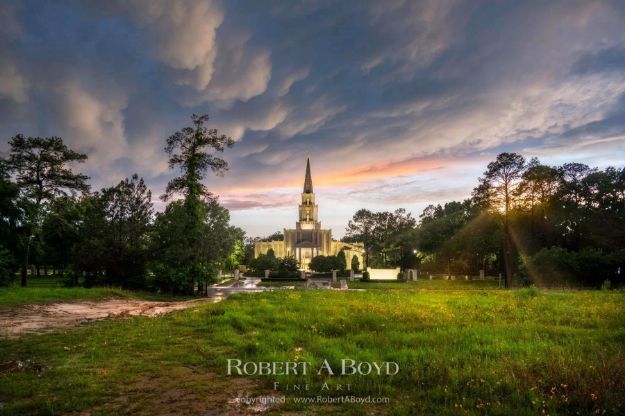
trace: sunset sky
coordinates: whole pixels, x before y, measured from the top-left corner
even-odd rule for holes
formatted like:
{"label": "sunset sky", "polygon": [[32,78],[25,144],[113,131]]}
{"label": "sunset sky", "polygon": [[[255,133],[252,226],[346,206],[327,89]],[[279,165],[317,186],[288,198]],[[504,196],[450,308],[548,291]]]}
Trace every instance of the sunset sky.
{"label": "sunset sky", "polygon": [[574,161],[600,167],[625,165],[625,2],[565,1],[252,1],[14,1],[0,0],[0,152],[6,153],[8,139],[18,133],[35,136],[60,136],[74,149],[87,153],[90,159],[80,169],[90,176],[95,189],[112,185],[137,171],[152,188],[156,208],[163,209],[158,199],[171,175],[163,149],[167,136],[188,124],[191,113],[210,113],[210,124],[237,141],[223,156],[231,165],[224,177],[207,176],[206,184],[231,211],[232,222],[254,237],[295,225],[307,154],[310,158],[322,226],[332,228],[336,238],[343,234],[347,221],[357,209],[388,210],[405,207],[417,217],[427,204],[467,198],[487,164],[501,151],[513,151],[552,164]]}

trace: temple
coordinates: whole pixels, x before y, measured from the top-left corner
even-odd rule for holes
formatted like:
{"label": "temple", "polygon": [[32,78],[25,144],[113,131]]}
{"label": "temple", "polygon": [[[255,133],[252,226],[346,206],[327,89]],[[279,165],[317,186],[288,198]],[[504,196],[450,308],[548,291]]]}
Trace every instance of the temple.
{"label": "temple", "polygon": [[284,240],[275,241],[259,242],[255,245],[254,254],[256,258],[261,254],[266,254],[268,250],[272,249],[277,257],[294,256],[298,261],[301,269],[306,270],[312,258],[319,255],[336,255],[343,249],[346,258],[347,268],[351,268],[351,260],[354,255],[359,259],[359,265],[363,265],[362,255],[364,251],[362,243],[346,243],[332,239],[331,229],[322,229],[318,217],[318,206],[315,201],[310,164],[311,160],[307,159],[303,191],[301,195],[301,202],[298,208],[298,219],[294,229],[283,229]]}

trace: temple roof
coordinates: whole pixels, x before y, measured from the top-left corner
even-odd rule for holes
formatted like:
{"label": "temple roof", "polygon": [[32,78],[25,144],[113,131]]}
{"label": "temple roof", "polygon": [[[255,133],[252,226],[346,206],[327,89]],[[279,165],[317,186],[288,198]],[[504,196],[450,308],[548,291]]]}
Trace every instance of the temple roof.
{"label": "temple roof", "polygon": [[307,158],[306,172],[303,192],[306,193],[313,193],[313,188],[311,175],[309,158]]}

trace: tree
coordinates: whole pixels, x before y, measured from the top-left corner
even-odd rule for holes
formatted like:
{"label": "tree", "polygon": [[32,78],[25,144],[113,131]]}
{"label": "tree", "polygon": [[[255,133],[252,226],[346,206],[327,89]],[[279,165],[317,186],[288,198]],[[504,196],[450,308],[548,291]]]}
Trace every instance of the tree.
{"label": "tree", "polygon": [[230,227],[229,232],[230,230],[229,236],[232,241],[232,250],[225,259],[224,266],[226,270],[233,270],[237,269],[240,265],[245,263],[246,255],[245,232],[241,229],[237,227]]}
{"label": "tree", "polygon": [[103,189],[101,193],[106,224],[105,247],[106,245],[105,270],[107,283],[133,288],[141,288],[145,285],[144,281],[148,259],[148,238],[153,212],[153,208],[151,200],[151,192],[147,187],[143,179],[134,174],[130,179],[126,178],[114,187]]}
{"label": "tree", "polygon": [[518,236],[527,235],[523,240],[524,246],[523,252],[535,252],[540,246],[548,245],[553,234],[547,220],[554,196],[559,186],[559,171],[555,168],[540,164],[537,158],[533,158],[528,164],[522,175],[522,179],[515,191],[515,196],[519,213],[519,221],[523,222],[523,215],[528,216],[529,224],[517,227]]}
{"label": "tree", "polygon": [[82,174],[73,172],[67,165],[74,162],[84,162],[88,157],[84,154],[78,153],[68,148],[59,137],[42,138],[38,137],[28,137],[18,134],[9,141],[10,151],[6,164],[7,172],[15,176],[22,199],[26,216],[25,220],[31,231],[22,236],[23,253],[21,286],[27,286],[27,270],[32,241],[35,237],[41,240],[40,235],[45,205],[58,196],[76,192],[86,193],[89,189],[87,182],[88,177]]}
{"label": "tree", "polygon": [[[346,237],[354,241],[362,241],[364,245],[364,267],[369,266],[369,253],[371,250],[372,240],[371,235],[374,224],[374,214],[370,211],[366,209],[360,209],[355,213],[353,217],[348,223],[346,231]],[[346,239],[345,239],[345,241],[351,241]]]}
{"label": "tree", "polygon": [[94,194],[85,196],[78,201],[78,207],[80,220],[77,227],[78,241],[74,248],[72,255],[73,259],[74,277],[73,284],[79,284],[79,275],[86,275],[85,285],[89,287],[93,285],[99,281],[103,275],[105,266],[103,255],[107,250],[108,226],[105,213],[104,200],[98,192]]}
{"label": "tree", "polygon": [[282,241],[284,240],[284,236],[282,232],[278,231],[277,231],[272,234],[264,238],[263,238],[259,240],[265,242],[276,241]]}
{"label": "tree", "polygon": [[[209,129],[204,125],[209,119],[208,115],[198,115],[192,114],[192,125],[184,128],[169,137],[164,150],[169,156],[169,169],[178,168],[182,174],[169,182],[162,199],[166,201],[177,195],[185,196],[181,206],[175,205],[158,222],[158,229],[163,231],[170,227],[174,227],[176,241],[175,246],[182,250],[179,254],[185,259],[184,271],[189,275],[185,278],[179,276],[172,266],[180,264],[178,259],[170,254],[163,258],[173,261],[169,266],[160,262],[161,270],[165,276],[175,275],[176,285],[171,286],[171,290],[180,290],[187,293],[193,292],[195,280],[207,282],[214,271],[216,257],[205,258],[206,250],[217,248],[215,243],[219,238],[219,234],[211,235],[210,223],[205,221],[219,218],[221,228],[225,217],[229,217],[226,210],[219,206],[215,199],[202,182],[208,169],[219,175],[228,169],[228,163],[213,153],[223,151],[235,143],[230,137],[218,133],[217,129]],[[164,234],[161,238],[168,239]]]}
{"label": "tree", "polygon": [[0,286],[9,284],[13,282],[15,277],[17,249],[16,241],[18,238],[18,225],[21,213],[15,202],[19,192],[17,185],[11,182],[4,168],[4,163],[0,162]]}
{"label": "tree", "polygon": [[342,272],[346,270],[347,266],[345,253],[343,249],[341,249],[337,255],[337,259],[338,269]]}
{"label": "tree", "polygon": [[354,254],[351,260],[351,268],[354,272],[358,272],[360,268],[360,265],[358,257],[355,255]]}
{"label": "tree", "polygon": [[[195,223],[195,219],[189,216],[184,201],[176,201],[169,204],[163,213],[157,214],[152,238],[153,246],[152,250],[153,256],[152,269],[154,273],[155,283],[159,289],[174,293],[193,294],[196,282],[200,292],[208,283],[213,282],[217,271],[225,266],[229,257],[235,248],[236,242],[243,238],[241,230],[229,225],[229,212],[214,200],[201,201],[203,216],[199,225]],[[192,227],[198,227],[198,236],[194,243],[198,246],[189,247],[188,230]]]}
{"label": "tree", "polygon": [[503,224],[504,244],[503,251],[504,255],[505,277],[505,283],[506,287],[510,287],[513,268],[512,251],[512,243],[510,233],[510,212],[514,199],[515,192],[525,168],[525,159],[520,154],[504,152],[498,155],[495,161],[489,163],[483,177],[479,179],[480,185],[474,189],[473,197],[478,204],[485,204],[490,208],[495,209],[503,214]]}
{"label": "tree", "polygon": [[277,260],[275,256],[271,256],[268,254],[261,254],[256,258],[251,260],[249,265],[256,275],[264,275],[264,270],[276,270],[278,266]]}
{"label": "tree", "polygon": [[393,212],[374,212],[364,209],[358,210],[348,224],[346,231],[346,237],[342,240],[346,242],[355,241],[363,241],[365,250],[364,268],[374,263],[384,267],[390,264],[396,264],[401,261],[402,251],[407,248],[401,245],[407,240],[398,238],[399,235],[413,230],[417,221],[401,207]]}
{"label": "tree", "polygon": [[49,207],[49,210],[43,222],[42,228],[44,259],[45,263],[52,266],[58,272],[63,273],[67,266],[73,264],[73,256],[75,247],[79,242],[79,228],[84,219],[81,214],[80,203],[75,198],[67,197],[61,197],[53,200]]}
{"label": "tree", "polygon": [[223,134],[219,135],[217,129],[209,129],[203,125],[209,120],[208,114],[200,115],[193,114],[191,117],[193,126],[186,127],[175,133],[168,138],[165,150],[169,157],[169,169],[179,168],[183,175],[170,180],[162,199],[167,200],[176,194],[183,194],[185,199],[199,201],[201,197],[211,197],[210,193],[202,182],[208,169],[219,175],[228,169],[228,162],[208,152],[212,151],[223,152],[226,147],[230,147],[235,143],[231,138]]}

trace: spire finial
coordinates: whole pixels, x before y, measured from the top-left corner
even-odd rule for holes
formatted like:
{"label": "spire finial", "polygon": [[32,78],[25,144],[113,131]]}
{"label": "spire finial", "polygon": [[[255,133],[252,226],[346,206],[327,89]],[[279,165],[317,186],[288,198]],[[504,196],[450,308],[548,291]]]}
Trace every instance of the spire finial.
{"label": "spire finial", "polygon": [[309,157],[307,157],[306,169],[305,178],[304,189],[304,193],[313,193],[313,188],[311,174]]}

